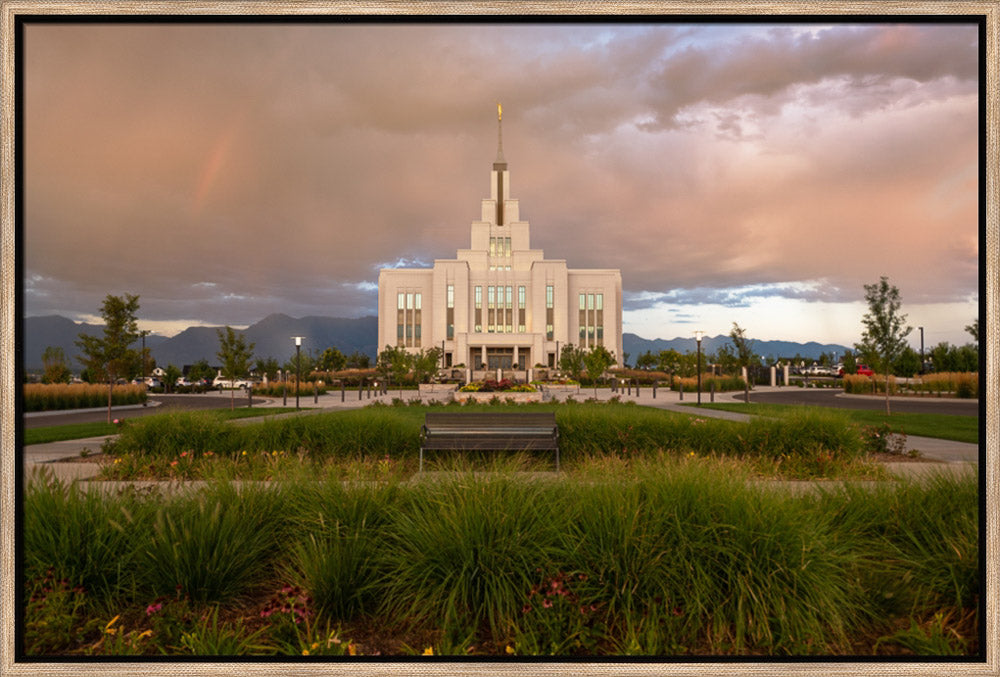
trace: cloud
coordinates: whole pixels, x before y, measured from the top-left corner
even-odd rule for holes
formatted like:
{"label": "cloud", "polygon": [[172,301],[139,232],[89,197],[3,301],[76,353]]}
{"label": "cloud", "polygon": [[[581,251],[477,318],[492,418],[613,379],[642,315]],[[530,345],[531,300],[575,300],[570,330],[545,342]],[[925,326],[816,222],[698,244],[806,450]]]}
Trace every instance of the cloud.
{"label": "cloud", "polygon": [[[765,25],[601,24],[67,24],[30,24],[25,45],[24,286],[27,312],[93,312],[107,293],[138,293],[152,320],[201,317],[211,324],[248,324],[269,313],[346,315],[375,313],[378,269],[427,266],[469,246],[469,225],[478,219],[496,149],[495,101],[504,104],[504,150],[522,217],[531,223],[532,246],[577,268],[620,268],[630,308],[668,302],[718,302],[736,307],[770,296],[852,301],[883,274],[900,287],[905,302],[962,302],[978,287],[978,33],[973,25],[925,24]],[[823,280],[817,288],[796,288],[802,280]]]}

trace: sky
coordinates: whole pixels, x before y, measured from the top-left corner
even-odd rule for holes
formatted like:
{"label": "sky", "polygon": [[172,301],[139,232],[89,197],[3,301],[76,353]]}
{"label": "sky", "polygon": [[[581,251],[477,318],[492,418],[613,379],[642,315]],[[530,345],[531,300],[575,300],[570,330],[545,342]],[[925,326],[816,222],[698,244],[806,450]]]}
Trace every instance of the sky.
{"label": "sky", "polygon": [[385,267],[429,266],[469,246],[469,227],[479,216],[497,146],[496,103],[503,105],[503,149],[521,216],[531,224],[532,247],[575,268],[619,268],[623,276],[623,330],[648,338],[727,334],[736,321],[750,338],[852,344],[861,339],[865,286],[886,275],[899,290],[915,348],[923,325],[926,344],[970,342],[964,328],[977,317],[979,278],[979,37],[976,25],[913,23],[770,24],[600,23],[411,24],[261,23],[28,24],[25,31],[23,83],[24,163],[24,309],[27,316],[57,314],[93,323],[106,294],[139,294],[141,328],[169,336],[191,325],[246,327],[272,313],[356,317],[376,314],[378,271]]}

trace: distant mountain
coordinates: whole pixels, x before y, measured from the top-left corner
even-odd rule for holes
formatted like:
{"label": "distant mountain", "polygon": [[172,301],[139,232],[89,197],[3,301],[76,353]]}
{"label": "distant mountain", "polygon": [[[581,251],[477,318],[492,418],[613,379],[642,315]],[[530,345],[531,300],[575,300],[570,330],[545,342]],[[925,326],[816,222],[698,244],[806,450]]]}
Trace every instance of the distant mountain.
{"label": "distant mountain", "polygon": [[[247,341],[255,344],[254,355],[262,358],[273,357],[282,363],[295,353],[293,336],[304,336],[302,350],[319,353],[329,347],[336,347],[346,355],[358,351],[374,360],[377,354],[377,318],[373,316],[358,318],[306,317],[294,318],[281,314],[273,314],[241,331]],[[205,358],[212,365],[219,363],[216,355],[219,349],[218,327],[190,327],[159,345],[151,353],[159,365],[175,364],[179,368]]]}
{"label": "distant mountain", "polygon": [[[765,357],[779,358],[800,355],[804,358],[816,360],[823,353],[835,353],[841,357],[851,348],[838,344],[822,344],[815,342],[801,343],[788,341],[751,339],[754,352]],[[629,361],[633,364],[638,356],[648,351],[655,354],[662,350],[674,349],[681,353],[697,350],[697,343],[693,337],[680,337],[668,340],[662,339],[645,339],[631,333],[624,333],[623,338],[623,351],[629,354]],[[713,353],[726,345],[732,345],[729,335],[718,335],[713,337],[704,337],[702,341],[702,351],[706,354]]]}
{"label": "distant mountain", "polygon": [[[293,336],[304,336],[303,350],[319,352],[334,345],[346,355],[356,351],[368,355],[373,361],[378,353],[376,316],[357,318],[339,318],[314,316],[295,318],[282,314],[271,314],[242,332],[248,341],[255,343],[255,356],[273,357],[282,363],[294,354]],[[47,346],[62,347],[75,372],[82,367],[76,359],[80,352],[74,343],[80,333],[100,336],[104,326],[74,322],[62,316],[42,316],[24,318],[24,363],[27,369],[42,369],[42,353]],[[170,338],[156,335],[147,336],[146,343],[158,365],[174,364],[179,367],[204,359],[216,365],[219,346],[217,327],[191,327]],[[849,349],[839,344],[800,343],[785,341],[754,340],[754,350],[763,356],[790,357],[798,354],[807,359],[817,359],[822,352],[842,354]],[[694,338],[646,339],[626,332],[623,336],[624,350],[632,361],[648,350],[655,354],[661,350],[675,349],[681,352],[695,351],[696,345]],[[702,349],[707,355],[730,343],[727,335],[703,338]]]}
{"label": "distant mountain", "polygon": [[[42,354],[47,347],[57,347],[63,350],[72,371],[79,371],[83,365],[76,359],[82,352],[75,343],[80,334],[95,336],[103,335],[104,326],[84,323],[78,323],[59,315],[25,317],[24,324],[23,363],[27,369],[43,369]],[[149,335],[146,339],[147,347],[152,348],[169,339],[156,335]]]}

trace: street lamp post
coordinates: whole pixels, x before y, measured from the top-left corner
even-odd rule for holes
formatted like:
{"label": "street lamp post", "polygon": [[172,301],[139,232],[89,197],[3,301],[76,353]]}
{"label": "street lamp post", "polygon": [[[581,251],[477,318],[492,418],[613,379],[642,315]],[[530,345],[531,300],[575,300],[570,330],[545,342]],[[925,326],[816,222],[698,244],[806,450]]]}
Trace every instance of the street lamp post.
{"label": "street lamp post", "polygon": [[920,356],[921,362],[920,373],[923,374],[924,372],[924,326],[918,327],[920,334]]}
{"label": "street lamp post", "polygon": [[296,404],[296,410],[300,409],[299,400],[300,368],[300,354],[301,344],[304,337],[299,336],[292,337],[295,342],[296,350],[296,380],[295,384]]}
{"label": "street lamp post", "polygon": [[701,403],[702,377],[701,372],[701,344],[703,336],[703,332],[699,330],[695,332],[695,336],[697,344],[697,403],[699,407]]}

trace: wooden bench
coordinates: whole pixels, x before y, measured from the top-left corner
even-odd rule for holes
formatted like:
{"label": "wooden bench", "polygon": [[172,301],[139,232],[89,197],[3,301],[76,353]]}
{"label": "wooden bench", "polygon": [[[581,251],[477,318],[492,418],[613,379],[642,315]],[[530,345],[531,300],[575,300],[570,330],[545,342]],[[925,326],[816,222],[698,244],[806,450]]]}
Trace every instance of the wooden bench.
{"label": "wooden bench", "polygon": [[542,450],[555,452],[555,470],[559,470],[558,430],[554,413],[527,412],[523,413],[427,413],[421,433],[420,468],[422,472],[424,450],[466,450],[529,451]]}

